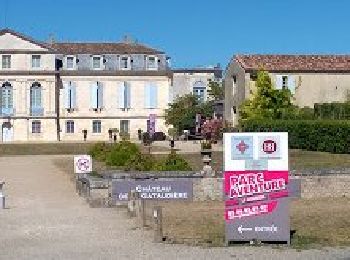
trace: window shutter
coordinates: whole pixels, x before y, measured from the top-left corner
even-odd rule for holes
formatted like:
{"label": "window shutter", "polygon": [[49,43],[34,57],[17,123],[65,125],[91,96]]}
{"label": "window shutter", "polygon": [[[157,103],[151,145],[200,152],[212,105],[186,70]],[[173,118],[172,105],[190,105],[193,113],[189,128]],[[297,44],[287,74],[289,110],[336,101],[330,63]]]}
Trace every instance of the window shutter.
{"label": "window shutter", "polygon": [[151,108],[157,108],[157,86],[153,85],[151,85],[150,88],[150,102]]}
{"label": "window shutter", "polygon": [[102,108],[103,106],[103,84],[100,82],[96,84],[98,84],[98,102],[97,100],[98,104],[98,108]]}
{"label": "window shutter", "polygon": [[95,109],[96,107],[97,109],[97,89],[98,87],[96,83],[93,83],[90,88],[90,104],[91,108]]}
{"label": "window shutter", "polygon": [[294,96],[295,93],[295,77],[293,76],[289,76],[288,79],[288,88]]}
{"label": "window shutter", "polygon": [[64,107],[65,109],[69,109],[70,107],[70,87],[69,83],[65,82],[64,85]]}
{"label": "window shutter", "polygon": [[125,89],[126,95],[126,108],[131,108],[131,87],[129,83],[127,81],[125,85],[126,91]]}
{"label": "window shutter", "polygon": [[71,108],[76,108],[76,84],[72,82],[72,85],[70,86],[71,88]]}
{"label": "window shutter", "polygon": [[120,83],[117,89],[118,93],[118,107],[122,109],[126,108],[125,107],[124,100],[125,84],[123,81],[122,83]]}
{"label": "window shutter", "polygon": [[282,75],[276,75],[276,89],[282,89]]}
{"label": "window shutter", "polygon": [[144,87],[144,102],[145,108],[150,108],[151,104],[150,103],[150,85],[148,84],[147,83]]}

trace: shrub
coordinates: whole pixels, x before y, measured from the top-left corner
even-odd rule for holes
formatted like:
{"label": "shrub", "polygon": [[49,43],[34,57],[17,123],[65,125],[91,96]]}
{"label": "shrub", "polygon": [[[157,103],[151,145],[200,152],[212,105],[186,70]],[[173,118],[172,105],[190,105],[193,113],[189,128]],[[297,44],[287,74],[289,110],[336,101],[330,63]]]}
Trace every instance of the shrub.
{"label": "shrub", "polygon": [[144,154],[138,153],[134,155],[126,162],[125,169],[125,170],[130,171],[128,170],[145,171],[149,171],[154,170],[156,166],[156,162],[153,156],[148,154]]}
{"label": "shrub", "polygon": [[319,119],[334,119],[343,120],[350,119],[350,102],[340,103],[335,102],[333,103],[329,103],[315,104],[314,107],[315,113],[315,117]]}
{"label": "shrub", "polygon": [[88,153],[90,155],[95,159],[99,161],[104,161],[106,160],[106,156],[110,151],[112,146],[110,144],[104,143],[96,143],[90,150]]}
{"label": "shrub", "polygon": [[289,132],[289,148],[302,149],[313,151],[318,151],[336,153],[350,153],[350,121],[330,120],[245,120],[241,122],[241,128],[243,132]]}
{"label": "shrub", "polygon": [[106,156],[106,164],[112,166],[125,166],[130,159],[140,153],[140,151],[137,145],[128,141],[122,141],[112,146],[110,151]]}
{"label": "shrub", "polygon": [[167,158],[163,160],[157,165],[156,169],[160,171],[188,171],[192,170],[187,161],[181,156],[177,154],[176,153],[175,151],[171,151],[171,152],[167,157]]}

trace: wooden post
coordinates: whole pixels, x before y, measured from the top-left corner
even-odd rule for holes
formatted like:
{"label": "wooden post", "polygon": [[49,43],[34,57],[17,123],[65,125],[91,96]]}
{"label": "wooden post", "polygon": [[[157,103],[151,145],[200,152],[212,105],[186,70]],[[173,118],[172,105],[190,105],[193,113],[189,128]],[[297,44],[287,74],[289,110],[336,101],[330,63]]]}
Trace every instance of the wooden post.
{"label": "wooden post", "polygon": [[163,242],[163,229],[162,222],[163,224],[162,213],[162,207],[160,206],[155,206],[153,209],[154,227],[154,242],[161,243],[159,242]]}
{"label": "wooden post", "polygon": [[146,203],[144,199],[140,199],[141,207],[141,211],[142,223],[142,227],[146,227],[147,226],[146,223],[146,207],[145,203]]}
{"label": "wooden post", "polygon": [[131,191],[129,192],[128,201],[128,215],[131,217],[135,217],[136,215],[135,207],[136,205],[135,201],[136,193],[135,191]]}

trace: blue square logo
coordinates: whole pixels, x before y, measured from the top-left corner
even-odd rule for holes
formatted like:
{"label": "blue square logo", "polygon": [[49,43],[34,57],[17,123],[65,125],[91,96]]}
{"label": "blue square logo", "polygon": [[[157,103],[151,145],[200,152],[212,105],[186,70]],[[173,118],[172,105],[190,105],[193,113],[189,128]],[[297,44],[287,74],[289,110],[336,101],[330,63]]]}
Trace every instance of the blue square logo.
{"label": "blue square logo", "polygon": [[232,160],[249,160],[253,159],[253,137],[251,136],[233,136],[231,140],[231,152]]}

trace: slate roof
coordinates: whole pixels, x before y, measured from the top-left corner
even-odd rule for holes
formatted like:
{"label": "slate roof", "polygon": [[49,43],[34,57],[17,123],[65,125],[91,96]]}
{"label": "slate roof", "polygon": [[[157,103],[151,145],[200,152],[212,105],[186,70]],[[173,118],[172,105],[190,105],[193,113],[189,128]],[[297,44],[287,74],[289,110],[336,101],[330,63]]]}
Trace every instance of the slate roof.
{"label": "slate roof", "polygon": [[76,42],[72,43],[52,43],[52,47],[57,50],[58,53],[65,54],[70,54],[74,55],[75,54],[163,54],[164,52],[151,48],[141,44],[135,43],[111,43],[113,42],[107,43],[79,43]]}
{"label": "slate roof", "polygon": [[299,71],[322,72],[350,72],[350,55],[236,55],[234,59],[236,61],[246,70],[257,70],[261,68],[268,71]]}

